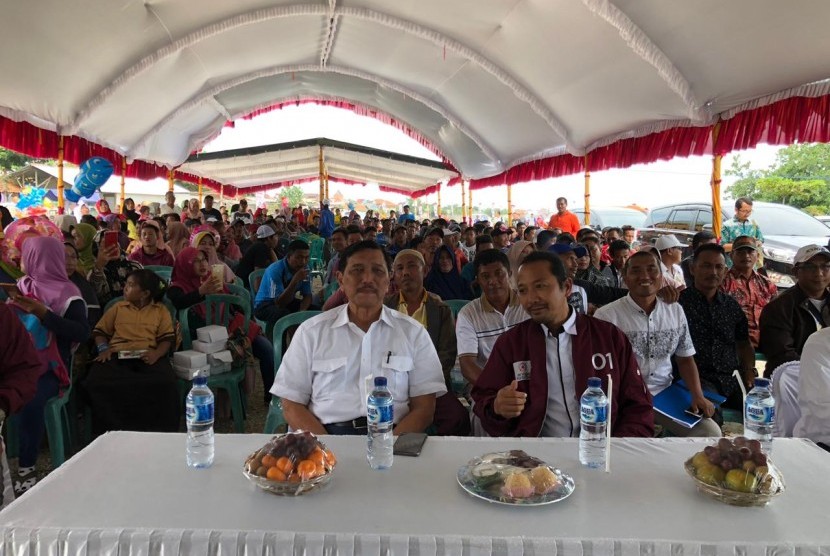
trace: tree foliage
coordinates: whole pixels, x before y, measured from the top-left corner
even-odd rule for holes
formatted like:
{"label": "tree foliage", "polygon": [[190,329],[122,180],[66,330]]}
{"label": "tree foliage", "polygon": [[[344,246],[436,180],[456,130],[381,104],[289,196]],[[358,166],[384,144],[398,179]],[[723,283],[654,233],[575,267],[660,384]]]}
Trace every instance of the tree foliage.
{"label": "tree foliage", "polygon": [[35,160],[31,158],[13,151],[5,149],[0,147],[0,173],[4,173],[16,171],[22,168]]}
{"label": "tree foliage", "polygon": [[726,190],[734,198],[745,196],[755,200],[780,203],[800,208],[812,214],[825,214],[830,212],[830,144],[795,144],[780,150],[773,165],[763,170],[753,169],[737,155],[726,173],[739,179]]}
{"label": "tree foliage", "polygon": [[298,206],[303,203],[304,194],[301,187],[297,185],[285,188],[280,192],[280,200],[287,197],[289,207],[293,208]]}

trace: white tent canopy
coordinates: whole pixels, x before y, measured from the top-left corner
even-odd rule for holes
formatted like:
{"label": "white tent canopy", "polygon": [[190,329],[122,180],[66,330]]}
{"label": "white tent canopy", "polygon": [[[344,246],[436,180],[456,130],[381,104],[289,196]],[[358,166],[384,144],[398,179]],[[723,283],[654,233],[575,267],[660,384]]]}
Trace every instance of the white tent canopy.
{"label": "white tent canopy", "polygon": [[443,155],[467,179],[496,175],[519,163],[566,153],[580,155],[613,142],[671,128],[708,125],[722,117],[796,95],[809,97],[828,94],[830,73],[830,3],[825,0],[704,0],[682,1],[650,0],[303,0],[88,0],[82,3],[48,0],[36,2],[6,2],[0,39],[0,117],[87,140],[133,159],[177,167],[221,130],[226,121],[278,103],[309,99],[341,103],[404,128]]}

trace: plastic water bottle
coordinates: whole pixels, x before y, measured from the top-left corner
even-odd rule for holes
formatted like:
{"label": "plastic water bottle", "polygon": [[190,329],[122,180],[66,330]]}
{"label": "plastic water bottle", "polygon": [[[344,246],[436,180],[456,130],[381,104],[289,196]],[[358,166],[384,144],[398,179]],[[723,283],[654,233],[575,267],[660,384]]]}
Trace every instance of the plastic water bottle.
{"label": "plastic water bottle", "polygon": [[750,439],[755,439],[760,441],[763,452],[769,455],[772,450],[773,431],[775,420],[775,402],[770,387],[769,379],[755,378],[754,387],[747,395],[745,401],[744,422],[745,436]]}
{"label": "plastic water bottle", "polygon": [[579,445],[579,459],[581,464],[591,468],[597,468],[604,467],[606,462],[607,441],[606,434],[608,400],[601,387],[601,378],[591,376],[588,380],[588,387],[581,397],[580,404],[580,419],[581,427]]}
{"label": "plastic water bottle", "polygon": [[186,398],[186,418],[187,430],[186,453],[187,465],[192,468],[206,468],[212,465],[214,458],[214,395],[207,385],[207,373],[203,371],[197,371],[193,379],[193,386]]}
{"label": "plastic water bottle", "polygon": [[368,395],[367,406],[367,422],[368,428],[367,451],[367,459],[371,468],[377,470],[387,469],[391,467],[393,462],[393,417],[394,413],[393,398],[387,387],[387,379],[383,377],[374,377],[374,390]]}

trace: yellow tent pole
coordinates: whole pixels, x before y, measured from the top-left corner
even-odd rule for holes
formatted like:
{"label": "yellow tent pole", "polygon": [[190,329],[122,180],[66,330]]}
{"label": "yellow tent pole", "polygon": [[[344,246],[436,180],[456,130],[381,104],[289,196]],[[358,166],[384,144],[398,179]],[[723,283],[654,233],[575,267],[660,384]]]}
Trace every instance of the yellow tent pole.
{"label": "yellow tent pole", "polygon": [[474,214],[473,203],[473,198],[472,193],[471,184],[468,179],[467,185],[468,205],[468,209],[470,217],[469,225],[473,225],[473,218]]}
{"label": "yellow tent pole", "polygon": [[325,177],[324,158],[322,144],[319,148],[319,158],[318,156],[319,164],[319,202],[321,206],[323,201],[325,197],[325,185],[324,181]]}
{"label": "yellow tent pole", "polygon": [[124,206],[126,197],[125,194],[125,189],[126,163],[126,159],[122,156],[121,167],[120,192],[120,212],[123,213]]}
{"label": "yellow tent pole", "polygon": [[508,182],[507,185],[507,223],[508,227],[512,226],[513,215],[512,198],[512,184]]}
{"label": "yellow tent pole", "polygon": [[172,169],[168,171],[168,191],[173,193],[174,189],[174,176],[173,171]]}
{"label": "yellow tent pole", "polygon": [[585,154],[584,159],[585,172],[584,175],[584,211],[585,209],[584,221],[585,225],[590,225],[590,178],[589,155]]}
{"label": "yellow tent pole", "polygon": [[462,178],[460,185],[461,193],[461,216],[462,222],[466,224],[467,220],[467,214],[465,194],[465,182]]}
{"label": "yellow tent pole", "polygon": [[59,136],[58,161],[58,177],[57,186],[58,208],[58,214],[64,214],[65,205],[64,192],[64,181],[63,177],[64,161],[64,136]]}
{"label": "yellow tent pole", "polygon": [[[720,241],[722,224],[721,199],[721,194],[720,190],[721,184],[721,166],[722,156],[716,153],[713,157],[711,183],[710,181],[712,196],[712,232]],[[720,122],[717,122],[712,129],[712,139],[713,153],[716,144],[720,129]]]}
{"label": "yellow tent pole", "polygon": [[442,208],[441,205],[441,195],[442,183],[438,181],[437,188],[437,198],[436,217],[439,218],[441,217]]}
{"label": "yellow tent pole", "polygon": [[202,206],[203,200],[203,181],[202,177],[199,177],[198,182],[198,195],[199,205]]}

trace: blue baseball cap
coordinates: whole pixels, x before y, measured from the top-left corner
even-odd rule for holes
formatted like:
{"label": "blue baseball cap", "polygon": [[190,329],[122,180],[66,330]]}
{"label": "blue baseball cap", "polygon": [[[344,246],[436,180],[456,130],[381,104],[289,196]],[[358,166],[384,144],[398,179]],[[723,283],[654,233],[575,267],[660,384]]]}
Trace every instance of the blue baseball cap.
{"label": "blue baseball cap", "polygon": [[558,255],[568,253],[573,251],[577,258],[580,258],[588,255],[587,249],[583,246],[576,244],[568,244],[554,243],[548,247],[548,251],[555,253]]}

